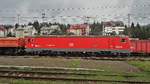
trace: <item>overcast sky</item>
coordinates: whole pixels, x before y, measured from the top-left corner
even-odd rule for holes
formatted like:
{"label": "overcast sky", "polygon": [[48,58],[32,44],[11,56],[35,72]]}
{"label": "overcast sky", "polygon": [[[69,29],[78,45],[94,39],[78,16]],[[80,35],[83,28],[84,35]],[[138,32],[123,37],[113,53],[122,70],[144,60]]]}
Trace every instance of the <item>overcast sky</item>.
{"label": "overcast sky", "polygon": [[[18,20],[14,18],[3,18],[6,17],[16,17],[18,13],[19,14],[21,15],[20,17],[40,17],[42,16],[42,12],[45,11],[46,16],[49,17],[54,16],[58,16],[57,18],[48,18],[47,21],[54,21],[54,20],[62,22],[80,22],[83,16],[90,16],[97,19],[93,19],[95,20],[100,21],[115,20],[121,20],[125,22],[127,22],[127,15],[130,14],[131,14],[131,21],[143,23],[149,23],[150,17],[150,0],[0,0],[0,24],[3,23],[14,23]],[[50,9],[64,9],[67,8],[76,8],[72,10],[63,10],[53,11]],[[27,18],[22,18],[21,20],[20,18],[20,22],[27,22],[31,20],[31,19]],[[84,9],[78,10],[77,8],[86,8]],[[69,19],[71,20],[68,20],[68,16],[73,16]],[[60,19],[59,16],[64,16]],[[145,17],[149,17],[149,19],[147,18]],[[33,20],[35,19],[32,18],[32,19]],[[80,15],[80,19],[79,17]]]}

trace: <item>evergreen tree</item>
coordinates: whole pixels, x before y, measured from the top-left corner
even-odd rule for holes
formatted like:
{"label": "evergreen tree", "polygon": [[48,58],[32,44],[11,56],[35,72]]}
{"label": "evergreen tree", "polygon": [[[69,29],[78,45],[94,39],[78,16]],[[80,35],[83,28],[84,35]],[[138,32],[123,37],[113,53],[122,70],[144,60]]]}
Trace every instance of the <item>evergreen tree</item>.
{"label": "evergreen tree", "polygon": [[135,38],[142,38],[143,37],[142,33],[142,29],[139,23],[137,23],[135,30],[134,28]]}
{"label": "evergreen tree", "polygon": [[134,28],[135,27],[133,21],[131,24],[131,28]]}
{"label": "evergreen tree", "polygon": [[131,28],[129,28],[129,32],[131,33],[129,33],[130,37],[135,38],[136,37],[135,34],[135,27],[133,22],[132,21]]}
{"label": "evergreen tree", "polygon": [[102,35],[102,23],[97,23],[99,22],[95,23],[95,22],[91,25],[90,26],[91,30],[90,35]]}
{"label": "evergreen tree", "polygon": [[37,21],[36,20],[33,24],[33,27],[37,30],[38,34],[39,35],[40,35],[40,31],[41,31],[39,22]]}
{"label": "evergreen tree", "polygon": [[125,24],[125,28],[123,34],[125,35],[129,35],[129,29]]}
{"label": "evergreen tree", "polygon": [[19,26],[19,24],[17,22],[15,25],[16,30]]}
{"label": "evergreen tree", "polygon": [[61,32],[62,35],[66,35],[67,33],[67,29],[69,28],[68,25],[63,24],[59,24]]}
{"label": "evergreen tree", "polygon": [[32,22],[29,22],[28,25],[31,26],[33,25]]}

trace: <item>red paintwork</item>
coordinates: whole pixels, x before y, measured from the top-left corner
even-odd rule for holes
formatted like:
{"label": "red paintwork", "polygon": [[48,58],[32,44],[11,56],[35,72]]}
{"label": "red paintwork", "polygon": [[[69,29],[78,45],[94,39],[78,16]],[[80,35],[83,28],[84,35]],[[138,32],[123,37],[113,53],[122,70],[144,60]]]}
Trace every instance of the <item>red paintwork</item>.
{"label": "red paintwork", "polygon": [[0,47],[22,47],[26,44],[25,43],[23,38],[0,38]]}
{"label": "red paintwork", "polygon": [[[60,37],[54,36],[52,37],[27,37],[25,38],[26,42],[26,43],[25,47],[28,48],[32,48],[32,49],[34,48],[41,49],[39,48],[44,49],[42,48],[49,49],[80,49],[78,50],[82,49],[86,49],[84,50],[88,49],[103,50],[130,50],[130,42],[128,38],[126,37],[120,38],[122,37],[66,37],[64,36]],[[122,39],[124,39],[127,41],[125,42],[121,42]]]}
{"label": "red paintwork", "polygon": [[131,44],[132,52],[137,53],[150,53],[150,40],[131,40]]}

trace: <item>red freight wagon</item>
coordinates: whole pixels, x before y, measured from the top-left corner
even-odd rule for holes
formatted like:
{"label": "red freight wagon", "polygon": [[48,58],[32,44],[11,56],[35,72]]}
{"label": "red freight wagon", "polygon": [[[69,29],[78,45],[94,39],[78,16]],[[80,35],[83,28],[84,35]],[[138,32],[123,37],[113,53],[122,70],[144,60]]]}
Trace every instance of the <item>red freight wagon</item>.
{"label": "red freight wagon", "polygon": [[7,54],[5,53],[9,54],[7,53],[11,54],[9,53],[14,54],[17,52],[18,52],[18,50],[22,49],[24,47],[25,43],[24,39],[22,38],[0,38],[0,54],[5,54],[3,53]]}
{"label": "red freight wagon", "polygon": [[135,53],[143,53],[150,54],[150,40],[131,40],[131,44],[132,52]]}
{"label": "red freight wagon", "polygon": [[21,38],[0,38],[0,47],[23,47],[24,45],[24,40]]}
{"label": "red freight wagon", "polygon": [[130,51],[130,42],[128,38],[129,37],[106,37],[108,36],[101,37],[87,36],[89,37],[73,36],[51,36],[49,37],[26,37],[25,40],[26,38],[26,43],[25,47],[26,49],[39,50],[45,50],[58,51],[73,52],[71,51],[82,52],[93,52],[108,51],[119,52],[119,51],[123,53],[126,53]]}

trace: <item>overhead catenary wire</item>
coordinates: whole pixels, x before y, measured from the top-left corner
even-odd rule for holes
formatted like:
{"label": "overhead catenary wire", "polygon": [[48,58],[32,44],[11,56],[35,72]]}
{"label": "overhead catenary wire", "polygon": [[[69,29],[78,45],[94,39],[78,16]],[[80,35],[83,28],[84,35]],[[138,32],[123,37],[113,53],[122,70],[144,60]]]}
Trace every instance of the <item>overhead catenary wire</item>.
{"label": "overhead catenary wire", "polygon": [[[91,10],[96,9],[94,10],[101,9],[107,9],[111,8],[111,9],[115,8],[119,9],[117,8],[126,8],[130,6],[131,5],[122,5],[118,6],[103,6],[89,7],[91,8],[87,7],[76,7],[62,8],[52,8],[38,9],[27,9],[32,12],[46,11],[68,11],[71,10],[69,11],[74,10]],[[0,12],[19,12],[20,10],[20,12],[23,10],[15,9],[0,9]],[[136,7],[134,8],[139,7],[150,7],[150,4],[144,4],[142,5],[134,5],[132,6],[133,8]]]}
{"label": "overhead catenary wire", "polygon": [[[81,7],[71,8],[54,8],[38,9],[29,9],[26,11],[33,12],[34,12],[38,14],[37,16],[33,15],[34,16],[30,16],[24,15],[24,10],[14,9],[0,9],[0,21],[3,20],[10,19],[17,20],[18,23],[22,21],[21,20],[26,19],[26,21],[28,21],[27,19],[42,19],[43,21],[47,21],[51,19],[55,19],[58,20],[55,18],[60,18],[60,19],[65,21],[65,20],[69,18],[73,18],[74,20],[76,19],[80,19],[84,20],[88,18],[89,19],[94,19],[94,22],[96,18],[97,19],[101,18],[101,22],[103,20],[108,20],[106,19],[112,20],[110,19],[115,20],[123,20],[129,22],[129,21],[126,20],[129,20],[128,15],[129,14],[130,14],[130,22],[133,19],[148,20],[150,20],[150,13],[134,13],[120,14],[119,13],[113,14],[106,14],[100,15],[102,14],[98,15],[97,14],[89,15],[70,15],[72,14],[64,15],[52,15],[49,13],[54,12],[68,12],[77,10],[80,11],[87,11],[98,10],[102,9],[103,10],[107,9],[122,8],[126,8],[129,6],[127,5],[123,5],[121,6],[104,6],[90,7],[92,8],[88,7],[83,7],[79,8]],[[150,7],[150,4],[144,4],[142,5],[135,5],[132,7]],[[10,14],[12,13],[15,15],[10,16],[9,15],[7,16],[1,16],[4,14],[6,13]],[[18,19],[18,14],[20,15]],[[17,14],[16,16],[15,13]]]}

